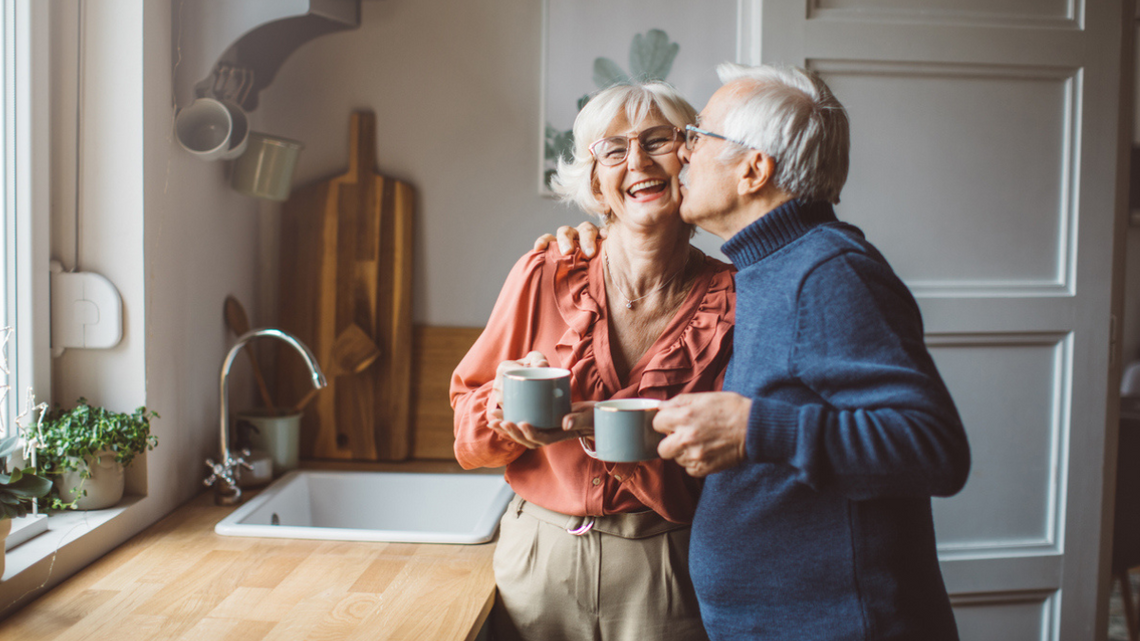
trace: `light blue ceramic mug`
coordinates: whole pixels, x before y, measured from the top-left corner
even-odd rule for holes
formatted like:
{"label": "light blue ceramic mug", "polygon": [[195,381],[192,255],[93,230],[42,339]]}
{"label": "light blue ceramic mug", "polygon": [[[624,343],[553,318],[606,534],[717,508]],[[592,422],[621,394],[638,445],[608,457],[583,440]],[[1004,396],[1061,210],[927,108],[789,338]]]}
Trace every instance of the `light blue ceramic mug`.
{"label": "light blue ceramic mug", "polygon": [[504,420],[514,423],[527,423],[536,428],[543,429],[561,429],[563,417],[570,412],[570,371],[566,369],[547,367],[543,368],[520,368],[503,373],[503,404]]}
{"label": "light blue ceramic mug", "polygon": [[582,445],[588,455],[607,462],[635,462],[658,458],[657,446],[664,436],[653,430],[652,423],[661,401],[656,399],[638,398],[607,400],[594,405],[594,449],[590,448],[586,440],[582,438]]}

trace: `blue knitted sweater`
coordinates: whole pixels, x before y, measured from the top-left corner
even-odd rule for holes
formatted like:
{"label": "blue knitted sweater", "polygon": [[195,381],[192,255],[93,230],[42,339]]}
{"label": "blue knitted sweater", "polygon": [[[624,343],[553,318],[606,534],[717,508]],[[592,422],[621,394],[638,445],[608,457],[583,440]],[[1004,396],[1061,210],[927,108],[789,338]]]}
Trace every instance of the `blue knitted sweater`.
{"label": "blue knitted sweater", "polygon": [[752,398],[744,464],[708,477],[693,525],[690,563],[705,625],[712,639],[843,640],[951,640],[959,638],[936,556],[930,496],[949,496],[963,488],[970,466],[969,447],[957,410],[925,346],[920,310],[906,287],[858,229],[837,220],[829,203],[792,202],[777,208],[735,235],[721,248],[738,268],[734,351],[723,388]]}

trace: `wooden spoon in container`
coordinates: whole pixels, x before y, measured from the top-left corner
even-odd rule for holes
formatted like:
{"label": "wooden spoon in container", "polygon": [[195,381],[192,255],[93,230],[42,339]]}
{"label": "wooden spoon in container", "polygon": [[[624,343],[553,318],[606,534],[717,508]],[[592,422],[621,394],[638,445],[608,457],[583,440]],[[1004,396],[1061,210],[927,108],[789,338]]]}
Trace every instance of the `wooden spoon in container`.
{"label": "wooden spoon in container", "polygon": [[[380,351],[372,339],[356,324],[351,324],[337,336],[332,345],[332,361],[326,373],[327,378],[331,380],[339,375],[360,373],[369,367],[380,355]],[[293,406],[292,413],[299,413],[315,396],[319,390],[312,387],[300,401]]]}
{"label": "wooden spoon in container", "polygon": [[[225,300],[224,309],[226,325],[239,337],[250,331],[250,324],[246,312],[240,302],[232,296],[227,296]],[[251,344],[247,344],[244,348],[249,358],[258,388],[263,401],[270,413],[276,414],[277,410],[273,403],[259,366],[256,356]]]}

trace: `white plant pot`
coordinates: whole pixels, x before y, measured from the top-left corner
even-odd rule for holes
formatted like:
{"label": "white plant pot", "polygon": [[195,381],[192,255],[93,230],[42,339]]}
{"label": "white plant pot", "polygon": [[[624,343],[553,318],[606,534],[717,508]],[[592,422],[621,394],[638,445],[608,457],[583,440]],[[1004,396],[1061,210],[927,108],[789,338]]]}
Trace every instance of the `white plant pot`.
{"label": "white plant pot", "polygon": [[[102,449],[86,462],[92,478],[83,479],[79,470],[66,472],[55,479],[54,483],[63,501],[70,502],[76,498],[77,494],[72,492],[73,487],[79,489],[78,495],[81,496],[76,504],[77,509],[86,510],[104,509],[116,505],[123,497],[125,482],[123,465],[114,460],[114,452]],[[82,496],[85,489],[86,495]]]}
{"label": "white plant pot", "polygon": [[5,558],[6,554],[4,553],[6,540],[12,528],[12,518],[2,518],[0,521],[0,580],[3,576],[5,567]]}

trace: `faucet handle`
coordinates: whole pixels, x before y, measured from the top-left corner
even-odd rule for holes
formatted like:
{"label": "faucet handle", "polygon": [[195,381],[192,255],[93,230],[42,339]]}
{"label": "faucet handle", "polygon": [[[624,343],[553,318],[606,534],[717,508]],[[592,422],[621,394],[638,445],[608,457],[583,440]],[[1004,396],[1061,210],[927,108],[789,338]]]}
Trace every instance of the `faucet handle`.
{"label": "faucet handle", "polygon": [[251,452],[249,448],[244,448],[239,452],[240,456],[232,460],[235,469],[239,466],[251,471],[253,470],[252,464],[247,461],[247,457],[251,457]]}
{"label": "faucet handle", "polygon": [[206,486],[213,486],[220,479],[228,482],[233,477],[224,465],[216,463],[212,459],[208,458],[205,462],[206,467],[210,469],[212,473],[202,482]]}

